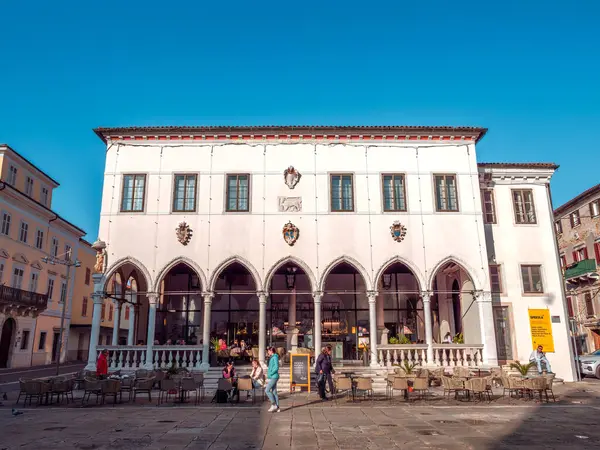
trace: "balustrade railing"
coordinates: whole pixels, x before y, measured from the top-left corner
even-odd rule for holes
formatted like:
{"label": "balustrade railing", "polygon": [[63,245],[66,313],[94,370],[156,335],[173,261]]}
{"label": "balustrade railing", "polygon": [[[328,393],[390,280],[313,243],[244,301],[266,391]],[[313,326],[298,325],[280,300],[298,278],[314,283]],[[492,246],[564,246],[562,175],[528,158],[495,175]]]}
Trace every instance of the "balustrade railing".
{"label": "balustrade railing", "polygon": [[21,306],[37,308],[39,310],[45,310],[47,307],[48,299],[47,295],[15,288],[4,285],[3,284],[0,288],[0,303],[12,303]]}
{"label": "balustrade railing", "polygon": [[[184,368],[190,370],[199,370],[202,363],[202,346],[178,346],[154,345],[152,351],[152,367],[155,369],[168,369],[174,366],[176,368]],[[98,351],[105,349],[109,351],[109,370],[113,371],[118,370],[134,370],[146,368],[147,346],[101,346]]]}
{"label": "balustrade railing", "polygon": [[391,367],[397,365],[401,365],[406,362],[422,366],[457,367],[474,367],[481,366],[483,362],[482,353],[483,345],[463,344],[433,344],[433,361],[427,361],[427,345],[423,344],[389,344],[377,346],[378,358],[378,363],[384,367]]}

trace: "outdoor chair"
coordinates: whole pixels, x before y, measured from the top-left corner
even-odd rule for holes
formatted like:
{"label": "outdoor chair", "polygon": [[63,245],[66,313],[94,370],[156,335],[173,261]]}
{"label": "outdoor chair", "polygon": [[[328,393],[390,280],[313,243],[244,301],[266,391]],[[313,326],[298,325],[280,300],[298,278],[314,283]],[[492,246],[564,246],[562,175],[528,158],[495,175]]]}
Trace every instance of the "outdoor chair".
{"label": "outdoor chair", "polygon": [[443,396],[449,398],[452,393],[457,399],[458,393],[465,392],[464,382],[462,380],[444,375],[441,379],[444,391]]}
{"label": "outdoor chair", "polygon": [[156,389],[160,389],[160,383],[164,380],[165,380],[167,376],[167,372],[160,370],[158,370],[154,372],[154,386],[152,386]]}
{"label": "outdoor chair", "polygon": [[[91,395],[96,395],[96,404],[101,396],[101,381],[93,379],[86,377],[83,384],[84,390],[84,394],[82,400],[82,404],[89,402]],[[85,401],[87,396],[87,402]]]}
{"label": "outdoor chair", "polygon": [[480,401],[485,397],[491,403],[491,393],[489,389],[488,382],[487,378],[473,378],[464,382],[465,388],[469,391],[469,395],[473,393],[473,398],[478,397]]}
{"label": "outdoor chair", "polygon": [[254,405],[255,401],[254,389],[251,378],[239,378],[237,384],[238,395],[238,399],[242,392],[246,392],[247,395],[246,400],[252,391],[252,400]]}
{"label": "outdoor chair", "polygon": [[32,379],[20,378],[19,381],[19,392],[18,397],[15,403],[17,406],[19,402],[21,397],[26,395],[25,387],[25,383],[29,381],[32,381]]}
{"label": "outdoor chair", "polygon": [[154,378],[147,378],[143,379],[136,379],[133,390],[133,400],[135,403],[138,393],[148,393],[148,399],[151,403],[152,399],[151,398],[151,393],[154,382]]}
{"label": "outdoor chair", "polygon": [[398,377],[402,377],[406,378],[407,376],[406,371],[401,367],[396,367],[394,370],[395,375]]}
{"label": "outdoor chair", "polygon": [[198,385],[193,378],[189,377],[187,378],[183,378],[180,383],[180,391],[185,398],[189,397],[191,392],[194,392],[195,395],[194,404],[197,405],[199,401],[199,396],[200,394]]}
{"label": "outdoor chair", "polygon": [[70,390],[69,385],[69,381],[62,381],[58,380],[53,382],[51,387],[50,394],[50,402],[52,402],[55,396],[58,404],[60,404],[63,398],[66,398],[67,404],[69,403],[68,391]]}
{"label": "outdoor chair", "polygon": [[413,380],[413,392],[416,392],[419,396],[419,398],[427,399],[427,395],[429,392],[429,382],[428,378],[422,377],[418,377]]}
{"label": "outdoor chair", "polygon": [[386,397],[389,397],[390,395],[391,386],[392,386],[394,380],[397,376],[396,374],[392,372],[393,373],[388,373],[386,377]]}
{"label": "outdoor chair", "polygon": [[135,379],[130,377],[126,377],[128,378],[122,378],[121,380],[120,393],[120,401],[122,401],[123,392],[129,393],[128,394],[128,401],[131,401],[132,395],[134,389],[135,383]]}
{"label": "outdoor chair", "polygon": [[[547,381],[542,377],[529,378],[531,379],[524,380],[524,386],[532,398],[535,399],[535,394],[537,393],[541,403],[543,400],[542,396],[546,393],[546,389]],[[548,398],[546,394],[546,399],[548,402]]]}
{"label": "outdoor chair", "polygon": [[361,377],[355,379],[355,390],[356,394],[362,394],[363,398],[371,397],[370,398],[372,402],[374,398],[373,393],[372,379],[368,378],[365,378]]}
{"label": "outdoor chair", "polygon": [[417,371],[417,377],[420,378],[424,378],[428,380],[429,383],[429,379],[430,373],[429,369],[426,369],[422,368]]}
{"label": "outdoor chair", "polygon": [[25,381],[23,386],[25,397],[23,406],[26,406],[28,399],[29,401],[29,405],[31,406],[32,399],[37,399],[37,404],[39,405],[41,401],[42,395],[42,383],[38,381],[30,380]]}
{"label": "outdoor chair", "polygon": [[217,391],[223,391],[227,393],[228,400],[231,404],[232,400],[232,395],[233,387],[231,382],[230,379],[220,378],[218,381],[217,387]]}
{"label": "outdoor chair", "polygon": [[407,378],[397,376],[393,378],[392,383],[390,387],[390,400],[392,400],[393,399],[394,391],[401,391],[405,395],[408,391],[408,382]]}
{"label": "outdoor chair", "polygon": [[113,405],[117,403],[117,396],[121,395],[121,381],[117,380],[113,380],[109,379],[110,380],[103,380],[101,384],[101,394],[102,398],[100,403],[104,405],[106,397],[113,397]]}
{"label": "outdoor chair", "polygon": [[468,368],[464,367],[454,367],[453,370],[452,376],[455,378],[469,378],[470,376],[470,371]]}
{"label": "outdoor chair", "polygon": [[251,355],[253,360],[259,360],[259,349],[257,347],[253,347],[251,350]]}
{"label": "outdoor chair", "polygon": [[204,374],[200,373],[193,373],[192,375],[192,379],[194,380],[197,389],[201,395],[200,400],[204,401],[205,392],[204,379]]}
{"label": "outdoor chair", "polygon": [[168,401],[170,395],[177,395],[178,393],[177,382],[172,379],[164,379],[160,384],[159,394],[158,399],[157,405],[163,404],[163,398],[166,397],[166,401]]}
{"label": "outdoor chair", "polygon": [[553,383],[555,376],[555,374],[547,374],[542,376],[542,378],[544,378],[546,382],[545,389],[545,394],[548,401],[548,392],[552,396],[553,402],[557,402],[555,396],[553,392]]}
{"label": "outdoor chair", "polygon": [[429,379],[430,387],[434,382],[440,385],[442,384],[442,378],[444,375],[445,368],[437,368],[439,369],[434,369],[429,371]]}
{"label": "outdoor chair", "polygon": [[150,376],[150,371],[149,371],[146,369],[139,369],[135,371],[135,377],[138,378],[149,378]]}
{"label": "outdoor chair", "polygon": [[347,377],[337,377],[334,379],[335,387],[336,392],[334,397],[337,405],[338,397],[343,394],[346,394],[347,398],[353,393],[352,379]]}
{"label": "outdoor chair", "polygon": [[491,369],[491,376],[490,374],[491,381],[491,385],[494,386],[500,386],[502,382],[502,377],[503,373],[502,368],[496,367]]}

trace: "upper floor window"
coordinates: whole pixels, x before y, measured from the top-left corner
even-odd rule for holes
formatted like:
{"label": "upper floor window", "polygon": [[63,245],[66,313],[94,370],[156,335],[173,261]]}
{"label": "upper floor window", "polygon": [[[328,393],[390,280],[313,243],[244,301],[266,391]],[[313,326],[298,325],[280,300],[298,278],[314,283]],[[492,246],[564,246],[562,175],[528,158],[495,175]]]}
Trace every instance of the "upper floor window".
{"label": "upper floor window", "polygon": [[3,212],[2,217],[1,233],[5,235],[9,235],[10,232],[11,216],[8,212]]}
{"label": "upper floor window", "polygon": [[595,242],[594,245],[595,256],[597,265],[600,266],[600,242]]}
{"label": "upper floor window", "polygon": [[38,229],[37,231],[36,240],[36,248],[41,249],[43,248],[44,233],[42,230]]}
{"label": "upper floor window", "polygon": [[101,307],[101,320],[105,320],[105,317],[106,305],[103,303]]}
{"label": "upper floor window", "polygon": [[587,317],[592,317],[596,314],[595,313],[593,302],[593,297],[591,293],[592,292],[588,292],[584,293],[584,298],[586,310],[586,313]]}
{"label": "upper floor window", "polygon": [[86,317],[87,315],[88,303],[88,299],[87,297],[83,297],[82,304],[82,308],[81,313],[82,317]]}
{"label": "upper floor window", "polygon": [[123,184],[121,208],[121,212],[143,212],[145,205],[145,188],[146,174],[132,174],[130,175],[124,175],[123,180]]}
{"label": "upper floor window", "polygon": [[384,211],[407,211],[406,202],[406,195],[405,178],[403,174],[383,174],[382,179],[383,193]]}
{"label": "upper floor window", "polygon": [[54,258],[58,257],[58,252],[59,242],[57,238],[55,237],[52,238],[51,252],[51,256],[56,257]]}
{"label": "upper floor window", "polygon": [[337,212],[348,211],[354,211],[353,186],[353,174],[330,174],[330,189],[331,211]]}
{"label": "upper floor window", "polygon": [[129,320],[130,316],[130,307],[128,306],[125,307],[124,320]]}
{"label": "upper floor window", "polygon": [[111,304],[109,304],[109,308],[108,321],[112,321],[113,319],[113,311],[114,313],[113,305]]}
{"label": "upper floor window", "polygon": [[600,200],[594,200],[596,201],[592,201],[589,205],[590,209],[590,213],[591,217],[596,217],[600,215]]}
{"label": "upper floor window", "polygon": [[235,175],[227,175],[226,202],[226,210],[232,212],[245,212],[249,211],[249,174],[237,174]]}
{"label": "upper floor window", "polygon": [[197,175],[193,174],[182,174],[178,175],[175,175],[174,184],[173,207],[173,212],[192,212],[196,210],[196,199]]}
{"label": "upper floor window", "polygon": [[512,190],[513,198],[513,203],[515,215],[515,222],[518,224],[536,224],[536,216],[532,190],[528,189],[521,190]]}
{"label": "upper floor window", "polygon": [[567,297],[567,305],[569,317],[574,317],[574,311],[573,306],[572,297]]}
{"label": "upper floor window", "polygon": [[33,191],[34,181],[32,177],[27,176],[26,180],[25,189],[25,194],[28,196],[32,197]]}
{"label": "upper floor window", "polygon": [[556,233],[559,235],[563,233],[562,223],[560,219],[556,221],[555,224]]}
{"label": "upper floor window", "polygon": [[72,248],[70,245],[66,244],[65,243],[65,248],[64,259],[68,261],[70,261],[72,257]]}
{"label": "upper floor window", "polygon": [[4,267],[4,263],[0,261],[0,285],[2,284],[3,278]]}
{"label": "upper floor window", "polygon": [[503,291],[502,287],[501,266],[494,264],[490,264],[489,267],[490,279],[491,289],[492,293],[502,293]]}
{"label": "upper floor window", "polygon": [[67,295],[67,285],[66,281],[62,281],[61,284],[60,300],[58,300],[62,303],[65,302]]}
{"label": "upper floor window", "polygon": [[49,191],[47,187],[42,186],[41,191],[40,199],[42,204],[43,204],[46,206],[48,206]]}
{"label": "upper floor window", "polygon": [[482,192],[482,202],[484,217],[484,223],[491,224],[496,224],[496,214],[495,207],[494,194],[493,190],[489,189],[484,189]]}
{"label": "upper floor window", "polygon": [[18,171],[16,167],[11,165],[9,169],[9,174],[8,183],[14,187],[15,185],[16,187],[17,173]]}
{"label": "upper floor window", "polygon": [[560,265],[562,269],[566,269],[567,265],[567,260],[565,255],[560,255]]}
{"label": "upper floor window", "polygon": [[543,287],[541,273],[541,265],[521,265],[521,271],[523,286],[523,292],[527,294],[530,293],[543,293]]}
{"label": "upper floor window", "polygon": [[459,210],[458,201],[458,197],[456,179],[456,175],[434,175],[436,203],[436,210],[439,212],[450,212]]}
{"label": "upper floor window", "polygon": [[587,248],[588,247],[584,246],[582,247],[577,249],[573,251],[573,258],[574,262],[584,261],[582,260],[588,259],[588,253]]}
{"label": "upper floor window", "polygon": [[85,285],[90,285],[91,274],[91,270],[88,268],[86,268],[85,271]]}
{"label": "upper floor window", "polygon": [[580,221],[580,214],[578,210],[577,210],[573,212],[572,212],[569,217],[570,217],[570,223],[572,228],[579,226],[581,222]]}
{"label": "upper floor window", "polygon": [[47,293],[49,302],[50,301],[52,301],[54,285],[54,278],[49,277],[48,280]]}
{"label": "upper floor window", "polygon": [[32,292],[37,292],[38,283],[39,277],[39,273],[34,271],[31,272],[31,277],[29,287],[29,291]]}
{"label": "upper floor window", "polygon": [[28,233],[28,225],[26,222],[22,221],[21,220],[21,225],[20,229],[19,240],[22,242],[27,243]]}
{"label": "upper floor window", "polygon": [[18,266],[13,268],[13,272],[12,287],[17,289],[21,289],[24,273],[24,269]]}

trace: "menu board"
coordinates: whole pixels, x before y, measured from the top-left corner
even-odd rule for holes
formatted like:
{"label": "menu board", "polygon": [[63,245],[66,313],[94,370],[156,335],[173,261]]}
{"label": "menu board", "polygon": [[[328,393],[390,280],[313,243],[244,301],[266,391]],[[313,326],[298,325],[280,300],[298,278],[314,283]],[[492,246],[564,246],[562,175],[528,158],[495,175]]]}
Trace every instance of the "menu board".
{"label": "menu board", "polygon": [[290,387],[292,391],[294,387],[306,387],[310,393],[310,382],[311,378],[310,373],[311,368],[310,359],[310,354],[290,354]]}

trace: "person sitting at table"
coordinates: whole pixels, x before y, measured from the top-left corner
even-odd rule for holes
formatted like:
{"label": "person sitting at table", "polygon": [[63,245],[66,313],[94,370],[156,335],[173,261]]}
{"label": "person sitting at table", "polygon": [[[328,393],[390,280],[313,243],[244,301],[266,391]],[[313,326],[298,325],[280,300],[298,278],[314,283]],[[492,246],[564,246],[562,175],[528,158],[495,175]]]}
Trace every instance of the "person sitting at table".
{"label": "person sitting at table", "polygon": [[538,373],[541,375],[543,372],[542,367],[542,363],[544,363],[546,367],[547,373],[552,373],[551,367],[549,362],[543,350],[543,346],[539,345],[536,350],[534,350],[531,354],[529,359],[531,363],[532,362],[536,363],[538,369]]}
{"label": "person sitting at table", "polygon": [[250,376],[252,381],[253,387],[259,389],[264,386],[265,382],[265,377],[263,369],[260,365],[258,360],[254,359],[252,362],[252,371]]}
{"label": "person sitting at table", "polygon": [[235,368],[233,367],[233,363],[232,361],[228,361],[222,371],[222,374],[223,378],[233,380],[235,377]]}
{"label": "person sitting at table", "polygon": [[108,374],[108,362],[107,358],[109,353],[107,349],[101,351],[97,361],[96,372],[99,379],[105,379]]}

